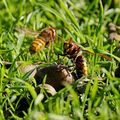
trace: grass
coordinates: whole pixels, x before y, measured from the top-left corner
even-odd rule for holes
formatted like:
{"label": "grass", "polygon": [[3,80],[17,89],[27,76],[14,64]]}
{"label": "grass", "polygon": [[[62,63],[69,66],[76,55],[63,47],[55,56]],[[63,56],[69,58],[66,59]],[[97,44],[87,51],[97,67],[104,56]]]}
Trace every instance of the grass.
{"label": "grass", "polygon": [[[113,119],[120,119],[120,78],[114,77],[114,72],[117,66],[120,61],[119,55],[119,51],[115,51],[115,48],[119,45],[118,41],[114,41],[111,45],[108,40],[108,29],[107,25],[111,21],[120,26],[120,6],[117,4],[113,4],[111,0],[104,2],[104,3],[100,0],[73,0],[69,1],[65,0],[57,0],[56,2],[53,0],[21,0],[23,1],[15,0],[0,0],[0,7],[1,10],[0,15],[0,80],[0,120],[9,119],[22,119],[22,118],[30,120],[72,120],[87,119],[91,120],[98,119],[106,119],[104,120]],[[95,53],[93,54],[83,53],[86,58],[87,62],[88,70],[88,74],[87,78],[82,78],[76,82],[76,85],[79,85],[81,81],[87,85],[83,88],[84,92],[77,94],[75,86],[67,86],[59,91],[58,90],[57,94],[51,97],[47,96],[47,94],[44,90],[39,95],[35,92],[35,88],[36,84],[34,78],[29,78],[30,74],[24,74],[19,71],[19,66],[16,65],[16,61],[25,61],[25,63],[32,63],[40,61],[50,64],[57,62],[57,55],[63,53],[63,45],[64,41],[70,38],[71,36],[77,44],[84,50]],[[14,29],[16,26],[29,28],[36,31],[40,31],[42,28],[50,26],[57,28],[57,37],[55,42],[53,46],[54,48],[54,53],[50,53],[50,59],[46,58],[46,55],[50,49],[46,48],[35,55],[30,55],[29,50],[30,45],[33,40],[33,38],[29,36],[25,36],[25,34],[16,32]],[[24,111],[21,118],[19,103],[21,99],[29,104],[27,111]],[[5,66],[2,61],[6,61],[13,62],[11,66],[8,70]],[[108,55],[112,58],[112,62],[105,59],[100,56],[100,54],[104,54]],[[62,61],[68,66],[69,66],[69,60],[67,59]],[[41,101],[43,93],[46,98],[46,101]],[[34,82],[31,85],[31,79]],[[105,79],[100,81],[99,78]],[[20,103],[24,106],[24,102]],[[89,81],[86,83],[85,81]]]}

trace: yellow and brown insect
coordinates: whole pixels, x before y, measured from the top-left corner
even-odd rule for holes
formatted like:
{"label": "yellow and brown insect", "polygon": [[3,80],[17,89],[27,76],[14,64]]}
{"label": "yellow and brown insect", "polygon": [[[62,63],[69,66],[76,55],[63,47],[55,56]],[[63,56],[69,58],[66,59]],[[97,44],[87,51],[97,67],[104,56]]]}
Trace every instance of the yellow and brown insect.
{"label": "yellow and brown insect", "polygon": [[16,30],[20,32],[24,32],[25,34],[33,36],[35,38],[32,43],[30,47],[30,53],[32,54],[37,52],[41,50],[45,47],[53,42],[54,42],[56,36],[56,32],[55,28],[51,27],[47,27],[49,28],[46,28],[39,32],[32,31],[28,29],[22,28],[16,28]]}
{"label": "yellow and brown insect", "polygon": [[83,55],[82,56],[82,51],[80,47],[70,38],[69,40],[64,42],[64,55],[65,55],[72,60],[75,65],[76,75],[76,76],[78,79],[84,75],[86,76],[87,74],[87,68],[86,61]]}
{"label": "yellow and brown insect", "polygon": [[30,47],[30,53],[32,54],[37,52],[41,50],[47,45],[48,45],[53,42],[54,42],[56,36],[56,32],[54,28],[50,27],[48,28],[47,28],[41,31],[40,33],[35,39],[32,43]]}

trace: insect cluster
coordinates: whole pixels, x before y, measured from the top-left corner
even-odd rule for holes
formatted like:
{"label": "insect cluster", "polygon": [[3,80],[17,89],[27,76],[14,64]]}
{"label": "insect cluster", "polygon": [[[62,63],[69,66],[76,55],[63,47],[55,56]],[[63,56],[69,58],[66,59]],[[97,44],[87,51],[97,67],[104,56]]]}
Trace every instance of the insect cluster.
{"label": "insect cluster", "polygon": [[[52,86],[57,90],[58,90],[67,84],[72,84],[74,80],[74,79],[78,79],[85,75],[86,77],[87,73],[87,68],[86,61],[82,53],[82,51],[80,47],[70,38],[69,40],[65,41],[63,47],[64,48],[63,55],[61,56],[65,56],[68,57],[71,61],[74,67],[74,70],[72,71],[69,70],[67,66],[59,64],[54,65],[50,65],[44,68],[41,68],[37,69],[37,71],[35,75],[35,78],[38,84],[42,83],[43,78],[44,80],[45,75],[47,75],[46,79],[46,83],[51,85]],[[35,37],[29,49],[31,54],[36,53],[40,51],[48,45],[49,46],[55,40],[56,36],[56,29],[52,27],[49,27],[44,29],[40,32],[36,32],[36,34],[34,34]],[[21,29],[23,30],[18,29],[18,31],[22,31],[26,33],[26,34],[29,33],[29,34],[32,33],[32,32],[26,29]]]}
{"label": "insect cluster", "polygon": [[[75,81],[74,80],[80,79],[83,76],[87,76],[87,74],[88,74],[86,61],[84,55],[82,54],[82,50],[80,46],[74,42],[72,38],[70,38],[64,42],[63,47],[64,48],[63,53],[61,56],[66,56],[71,61],[73,65],[73,69],[71,71],[67,65],[57,64],[48,65],[47,67],[41,68],[37,68],[35,74],[34,72],[34,76],[38,84],[41,84],[43,79],[44,79],[45,75],[47,76],[46,79],[46,83],[50,85],[56,89],[54,90],[58,90],[67,84],[71,84]],[[57,36],[56,29],[52,27],[48,27],[43,29],[39,32],[31,31],[27,29],[24,28],[22,29],[17,28],[16,30],[20,32],[25,32],[25,34],[33,35],[34,37],[34,39],[30,46],[30,48],[29,50],[31,54],[36,53],[40,51],[47,46],[48,46],[54,42]],[[114,23],[109,23],[109,33],[108,38],[110,41],[114,40],[114,39],[119,41],[119,37],[120,37],[119,33],[117,31],[118,27],[113,24]],[[100,55],[100,56],[106,59],[110,60],[107,55],[101,54]],[[35,69],[35,67],[32,68]],[[33,64],[32,66],[34,66]],[[27,71],[29,71],[28,69]],[[29,69],[29,66],[28,67]],[[116,77],[116,74],[115,75]]]}
{"label": "insect cluster", "polygon": [[[18,66],[19,66],[20,72],[24,72],[25,75],[29,75],[27,74],[32,73],[28,76],[30,77],[34,77],[36,81],[37,85],[34,87],[36,92],[38,95],[38,96],[43,92],[42,90],[44,89],[46,96],[52,96],[56,94],[56,91],[58,91],[64,87],[69,84],[70,85],[74,84],[75,80],[77,80],[81,78],[83,76],[87,76],[88,74],[87,65],[86,60],[82,52],[82,49],[78,44],[77,45],[71,37],[70,39],[66,40],[63,45],[63,55],[62,53],[61,57],[67,57],[71,62],[73,66],[72,69],[73,67],[72,71],[67,65],[60,64],[62,63],[53,64],[53,63],[43,67],[40,65],[46,63],[39,63],[29,64],[25,65],[20,62],[17,62]],[[24,32],[27,34],[33,34],[34,38],[29,50],[31,54],[31,55],[40,51],[47,46],[48,46],[54,42],[56,38],[56,29],[52,27],[49,27],[44,29],[40,32],[34,32],[30,31],[27,29],[16,29],[17,31]],[[22,100],[19,95],[15,102],[19,100],[19,105],[17,109],[16,110],[20,116],[24,116],[23,115],[22,111],[26,111],[26,113],[29,106],[27,99],[23,97]],[[116,33],[116,29],[114,25],[113,27],[113,24],[109,24],[110,29],[110,33],[109,38],[111,40],[117,39],[119,41],[118,33]],[[87,82],[86,80],[86,83],[78,84],[79,86],[75,88],[78,93],[83,93],[86,87]],[[119,67],[116,69],[115,74],[116,77],[120,77],[120,73],[119,75],[120,69],[120,65],[119,63]],[[5,63],[7,62],[3,63],[9,68],[12,64],[13,63]],[[103,54],[100,54],[100,56],[109,60],[108,57]],[[30,101],[32,99],[31,95],[30,97]],[[19,114],[21,113],[22,115]]]}

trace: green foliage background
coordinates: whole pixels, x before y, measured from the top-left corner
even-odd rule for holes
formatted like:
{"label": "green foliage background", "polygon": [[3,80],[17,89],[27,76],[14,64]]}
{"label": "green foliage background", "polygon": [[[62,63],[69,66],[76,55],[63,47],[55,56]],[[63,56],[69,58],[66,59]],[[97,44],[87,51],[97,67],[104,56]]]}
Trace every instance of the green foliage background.
{"label": "green foliage background", "polygon": [[[27,97],[30,105],[27,113],[24,113],[24,118],[26,119],[45,120],[43,119],[53,120],[57,120],[88,119],[120,119],[120,79],[114,77],[114,72],[120,59],[119,56],[119,51],[116,51],[116,47],[119,46],[119,42],[115,41],[111,44],[109,44],[108,37],[108,23],[112,22],[120,26],[120,7],[119,0],[106,0],[105,2],[101,0],[35,0],[1,0],[0,3],[0,64],[0,116],[1,120],[4,119],[23,119],[17,114],[16,114],[18,102],[17,100],[17,104],[14,102],[17,96]],[[36,106],[34,103],[37,97],[36,93],[33,87],[29,81],[29,76],[25,74],[25,75],[19,72],[17,67],[14,61],[24,61],[27,63],[33,63],[37,61],[52,63],[57,61],[57,55],[63,53],[63,45],[64,41],[69,39],[71,36],[77,44],[84,50],[95,53],[95,55],[84,53],[85,58],[86,57],[88,68],[88,77],[78,81],[83,81],[87,80],[88,82],[85,89],[85,92],[80,95],[76,93],[72,86],[68,86],[60,91],[54,96],[49,98],[44,102],[40,102]],[[53,46],[55,52],[50,54],[49,62],[45,55],[49,52],[48,47],[34,55],[30,55],[29,50],[30,45],[33,40],[32,36],[27,36],[23,33],[19,33],[14,30],[15,26],[20,27],[28,28],[35,31],[39,31],[44,28],[50,26],[55,27],[57,31],[57,37],[55,42]],[[113,59],[112,62],[105,59],[100,56],[101,53],[108,55]],[[12,62],[12,66],[8,69],[3,65],[3,61],[7,61]],[[32,101],[29,100],[29,94],[33,95],[32,96]],[[105,81],[105,82],[97,80],[102,77]],[[67,94],[69,92],[72,96],[72,100]],[[9,115],[4,111],[9,111],[10,115]]]}

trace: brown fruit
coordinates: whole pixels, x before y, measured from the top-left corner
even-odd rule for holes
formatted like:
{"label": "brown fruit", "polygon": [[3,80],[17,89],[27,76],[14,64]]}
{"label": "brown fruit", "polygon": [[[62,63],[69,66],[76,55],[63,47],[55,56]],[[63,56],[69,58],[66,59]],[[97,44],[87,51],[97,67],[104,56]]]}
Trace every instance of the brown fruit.
{"label": "brown fruit", "polygon": [[38,69],[36,75],[35,73],[35,77],[37,84],[41,84],[42,83],[45,76],[46,74],[46,79],[45,83],[50,85],[54,87],[56,89],[54,90],[59,90],[68,84],[72,84],[74,81],[72,74],[70,72],[65,66],[61,65],[50,65],[50,66],[40,69]]}

